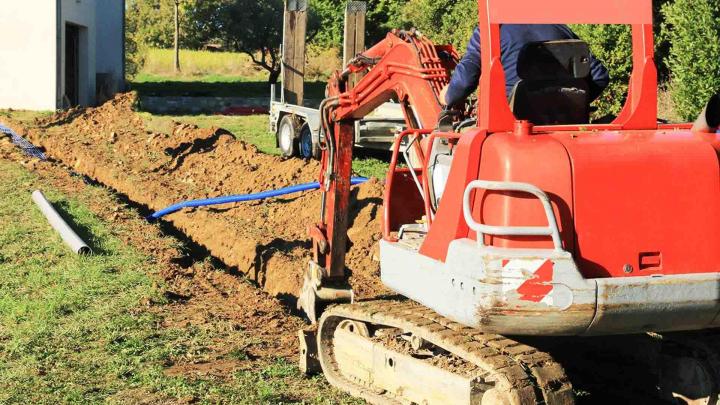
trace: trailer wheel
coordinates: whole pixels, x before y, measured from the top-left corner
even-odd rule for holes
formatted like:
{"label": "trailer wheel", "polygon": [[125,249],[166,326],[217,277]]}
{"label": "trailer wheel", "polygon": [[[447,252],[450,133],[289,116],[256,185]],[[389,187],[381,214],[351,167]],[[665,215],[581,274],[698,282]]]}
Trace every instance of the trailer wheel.
{"label": "trailer wheel", "polygon": [[277,132],[277,136],[278,146],[281,152],[284,157],[292,157],[296,155],[297,147],[297,140],[298,128],[297,121],[290,115],[285,115],[281,120]]}
{"label": "trailer wheel", "polygon": [[312,133],[308,124],[306,124],[301,127],[299,138],[299,153],[301,157],[308,160],[316,157],[315,149],[313,145]]}

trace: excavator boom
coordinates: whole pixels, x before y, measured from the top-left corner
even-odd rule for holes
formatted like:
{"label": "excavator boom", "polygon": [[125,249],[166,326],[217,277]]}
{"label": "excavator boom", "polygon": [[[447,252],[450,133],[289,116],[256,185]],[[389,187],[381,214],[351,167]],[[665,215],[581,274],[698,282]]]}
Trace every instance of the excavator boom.
{"label": "excavator boom", "polygon": [[[301,292],[298,307],[304,309],[312,321],[316,320],[316,307],[323,301],[346,301],[353,297],[347,286],[345,267],[346,237],[354,130],[354,121],[362,118],[387,101],[394,100],[401,104],[407,128],[434,128],[443,108],[439,100],[440,91],[449,83],[450,73],[458,62],[458,55],[451,46],[437,46],[417,31],[393,31],[382,41],[350,61],[346,69],[333,75],[327,86],[327,97],[321,105],[321,121],[324,144],[320,182],[323,187],[321,223],[310,227],[310,234],[313,240],[314,259],[305,276],[305,284]],[[363,76],[354,86],[350,88],[350,76],[361,72]]]}

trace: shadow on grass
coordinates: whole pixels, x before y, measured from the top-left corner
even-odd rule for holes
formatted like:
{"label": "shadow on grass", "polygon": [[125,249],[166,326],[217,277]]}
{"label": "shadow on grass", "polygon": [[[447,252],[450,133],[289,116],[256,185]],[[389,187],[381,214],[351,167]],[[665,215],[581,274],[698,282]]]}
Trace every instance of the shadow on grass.
{"label": "shadow on grass", "polygon": [[92,251],[92,255],[97,256],[109,256],[115,253],[105,249],[103,246],[103,238],[93,232],[91,228],[76,220],[70,213],[70,207],[68,202],[62,200],[52,203],[52,204],[58,213],[68,225],[88,246]]}
{"label": "shadow on grass", "polygon": [[388,150],[384,150],[365,148],[354,148],[353,154],[355,159],[376,159],[385,163],[390,163],[392,157],[392,153]]}
{"label": "shadow on grass", "polygon": [[[206,82],[202,81],[160,81],[156,82],[134,82],[130,84],[130,90],[137,91],[141,97],[181,97],[238,97],[257,98],[270,96],[270,83],[262,81]],[[306,82],[305,87],[305,98],[312,99],[323,99],[326,82]]]}
{"label": "shadow on grass", "polygon": [[69,110],[64,114],[60,114],[59,118],[55,120],[51,120],[44,124],[38,127],[42,129],[47,129],[51,127],[57,127],[66,125],[72,123],[75,119],[79,117],[85,112],[85,108],[74,108]]}

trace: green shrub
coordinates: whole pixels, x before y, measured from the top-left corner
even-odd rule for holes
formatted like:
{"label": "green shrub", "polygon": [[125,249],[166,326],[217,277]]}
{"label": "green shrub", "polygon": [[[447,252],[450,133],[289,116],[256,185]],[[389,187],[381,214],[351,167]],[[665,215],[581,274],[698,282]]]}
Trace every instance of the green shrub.
{"label": "green shrub", "polygon": [[689,120],[694,119],[704,106],[710,96],[720,90],[720,4],[715,0],[676,0],[665,5],[662,10],[665,19],[663,35],[670,43],[670,53],[667,62],[670,72],[670,87],[673,103],[678,114],[684,119]]}
{"label": "green shrub", "polygon": [[141,71],[145,63],[146,57],[146,47],[137,33],[139,20],[127,17],[125,24],[126,24],[126,32],[124,44],[125,58],[125,80],[131,80],[135,78],[137,74]]}
{"label": "green shrub", "polygon": [[125,80],[133,80],[144,66],[146,54],[138,44],[135,39],[128,35],[126,38],[124,45],[125,49]]}
{"label": "green shrub", "polygon": [[478,23],[477,2],[472,0],[411,0],[406,3],[397,19],[396,23],[404,28],[416,28],[433,40],[436,44],[452,44],[460,53],[464,51],[473,31]]}
{"label": "green shrub", "polygon": [[236,52],[222,52],[200,51],[181,49],[180,54],[183,69],[179,75],[174,72],[174,51],[170,49],[153,49],[145,50],[145,61],[140,73],[144,76],[174,77],[178,79],[185,78],[206,78],[210,76],[229,77],[251,81],[261,81],[267,78],[267,72],[255,64],[247,54]]}

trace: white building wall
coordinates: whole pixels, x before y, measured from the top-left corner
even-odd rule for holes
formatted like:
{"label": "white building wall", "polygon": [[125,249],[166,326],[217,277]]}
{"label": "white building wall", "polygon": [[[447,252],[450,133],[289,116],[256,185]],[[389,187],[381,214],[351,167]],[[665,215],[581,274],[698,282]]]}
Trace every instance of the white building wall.
{"label": "white building wall", "polygon": [[65,82],[66,74],[66,25],[71,24],[79,27],[79,83],[78,100],[81,105],[87,106],[96,104],[96,74],[109,74],[111,78],[109,87],[101,89],[109,96],[124,89],[124,0],[0,0],[0,16],[2,34],[0,34],[0,109],[5,108],[36,110],[51,110],[67,107]]}
{"label": "white building wall", "polygon": [[60,21],[60,27],[59,32],[61,48],[61,54],[60,72],[61,84],[58,88],[58,105],[62,106],[62,98],[65,93],[65,64],[66,24],[73,24],[81,27],[80,40],[79,104],[86,106],[95,104],[96,81],[96,0],[61,0]]}
{"label": "white building wall", "polygon": [[1,33],[0,38],[0,108],[9,108],[35,110],[52,110],[56,108],[57,67],[56,0],[25,0],[21,1],[2,1],[0,8]]}
{"label": "white building wall", "polygon": [[124,82],[124,9],[125,5],[123,0],[96,0],[97,4],[96,13],[97,39],[96,68],[97,72],[111,75],[112,87],[110,90],[114,93],[123,90]]}

